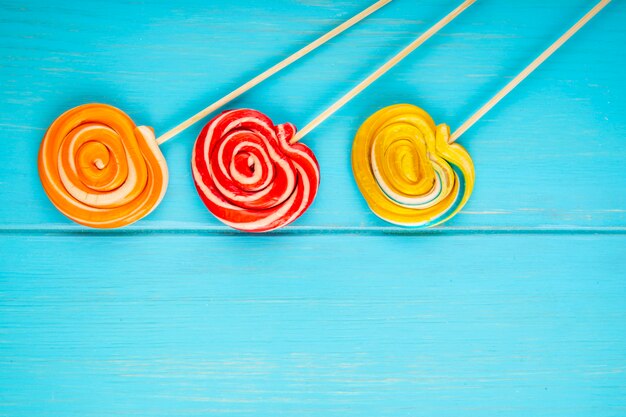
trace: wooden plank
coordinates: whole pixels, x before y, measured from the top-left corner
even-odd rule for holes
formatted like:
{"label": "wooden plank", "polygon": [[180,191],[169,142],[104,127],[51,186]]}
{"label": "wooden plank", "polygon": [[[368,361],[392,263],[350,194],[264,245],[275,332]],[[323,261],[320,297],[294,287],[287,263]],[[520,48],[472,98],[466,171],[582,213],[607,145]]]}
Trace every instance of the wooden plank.
{"label": "wooden plank", "polygon": [[[127,111],[138,123],[151,125],[162,132],[365,6],[369,1],[300,2],[282,1],[260,3],[248,0],[225,7],[222,3],[189,1],[175,6],[154,2],[116,2],[103,13],[102,2],[86,1],[55,5],[39,2],[0,4],[3,59],[0,68],[0,127],[7,142],[0,157],[0,218],[6,227],[73,226],[54,209],[41,190],[35,167],[37,149],[46,126],[66,108],[89,101],[111,102]],[[465,210],[448,225],[455,227],[623,227],[626,223],[625,141],[626,85],[623,80],[626,4],[616,1],[460,141],[469,148],[477,167],[477,189]],[[309,136],[306,141],[316,151],[322,170],[322,183],[317,202],[295,226],[325,228],[386,226],[367,209],[352,180],[349,158],[352,135],[367,116],[379,108],[397,102],[409,102],[426,108],[437,121],[457,126],[590,7],[589,1],[536,0],[516,3],[483,0]],[[355,83],[451,9],[455,2],[422,1],[417,8],[412,0],[396,0],[370,19],[232,104],[262,109],[278,122],[290,121],[302,126]],[[218,222],[205,210],[192,185],[189,163],[196,128],[163,147],[170,168],[171,184],[161,207],[137,226],[154,228],[218,226]]]}
{"label": "wooden plank", "polygon": [[[481,1],[306,139],[319,158],[322,171],[321,193],[309,212],[292,227],[267,236],[244,236],[220,225],[203,207],[193,188],[189,166],[194,130],[164,146],[172,183],[163,204],[149,217],[129,228],[105,233],[77,227],[54,210],[41,189],[35,166],[38,146],[46,127],[63,109],[89,101],[107,102],[125,109],[138,123],[164,131],[367,5],[369,0],[176,1],[0,2],[0,126],[4,146],[0,156],[0,416],[222,415],[487,416],[614,416],[626,414],[626,257],[626,179],[623,162],[626,155],[626,85],[623,81],[626,3],[616,1],[461,140],[476,160],[477,189],[465,210],[445,227],[420,232],[390,227],[370,214],[351,179],[349,156],[352,135],[367,115],[391,103],[408,102],[425,107],[437,121],[457,126],[590,7],[589,0]],[[396,0],[383,11],[233,104],[262,109],[278,122],[291,121],[301,126],[456,5],[455,1]]]}
{"label": "wooden plank", "polygon": [[395,416],[399,415],[616,416],[626,411],[626,332],[625,236],[496,235],[432,236],[400,239],[395,236],[240,236],[164,235],[98,237],[87,235],[55,236],[21,236],[6,234],[0,247],[0,414],[13,416],[82,415],[241,415],[320,415]]}

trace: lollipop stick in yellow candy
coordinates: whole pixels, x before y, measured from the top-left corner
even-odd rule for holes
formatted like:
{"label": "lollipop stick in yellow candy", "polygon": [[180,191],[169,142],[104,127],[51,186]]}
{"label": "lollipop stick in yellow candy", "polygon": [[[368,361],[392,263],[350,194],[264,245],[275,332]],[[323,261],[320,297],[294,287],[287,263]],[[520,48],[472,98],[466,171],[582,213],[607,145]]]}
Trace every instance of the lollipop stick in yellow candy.
{"label": "lollipop stick in yellow candy", "polygon": [[393,0],[379,0],[362,11],[262,73],[166,133],[157,139],[152,129],[146,126],[138,126],[122,111],[114,107],[97,103],[87,104],[70,109],[57,118],[48,129],[41,143],[38,161],[39,174],[44,190],[56,208],[73,221],[93,228],[114,228],[128,225],[146,216],[159,204],[167,189],[168,177],[167,164],[158,146],[216,110],[356,24]]}
{"label": "lollipop stick in yellow candy", "polygon": [[610,0],[602,0],[555,42],[540,55],[451,135],[446,124],[436,126],[433,120],[423,109],[407,104],[394,105],[382,109],[370,116],[359,129],[354,140],[352,152],[352,164],[355,181],[372,211],[384,220],[399,225],[428,227],[443,223],[458,213],[468,200],[473,188],[475,177],[474,167],[470,156],[464,148],[454,142],[468,129],[512,90],[610,2]]}

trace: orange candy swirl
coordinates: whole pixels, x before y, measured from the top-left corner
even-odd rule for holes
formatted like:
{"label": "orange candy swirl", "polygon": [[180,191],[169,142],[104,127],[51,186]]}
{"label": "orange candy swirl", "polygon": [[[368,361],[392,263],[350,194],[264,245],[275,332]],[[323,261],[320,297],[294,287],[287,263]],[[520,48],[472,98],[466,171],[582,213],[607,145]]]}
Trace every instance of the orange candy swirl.
{"label": "orange candy swirl", "polygon": [[59,211],[72,220],[83,225],[96,228],[114,228],[128,225],[146,216],[159,204],[167,189],[168,177],[167,166],[151,128],[144,126],[137,127],[125,113],[114,107],[102,104],[86,104],[69,110],[56,119],[46,132],[41,144],[38,162],[40,179],[46,194]]}

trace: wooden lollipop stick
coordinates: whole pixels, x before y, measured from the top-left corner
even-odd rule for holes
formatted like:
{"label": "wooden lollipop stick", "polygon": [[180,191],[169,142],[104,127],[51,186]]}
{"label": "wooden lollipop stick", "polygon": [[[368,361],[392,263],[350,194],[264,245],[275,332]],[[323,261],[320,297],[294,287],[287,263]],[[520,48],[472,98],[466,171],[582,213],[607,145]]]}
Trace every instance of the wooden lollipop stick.
{"label": "wooden lollipop stick", "polygon": [[164,143],[213,112],[273,75],[296,61],[354,25],[392,1],[393,0],[379,0],[367,8],[314,41],[252,79],[230,93],[162,135],[156,140],[159,145]]}
{"label": "wooden lollipop stick", "polygon": [[500,91],[458,128],[450,137],[448,142],[453,143],[475,123],[481,118],[528,76],[580,29],[612,0],[602,0],[594,7],[540,55],[533,61],[520,73],[513,79]]}
{"label": "wooden lollipop stick", "polygon": [[389,70],[450,22],[476,1],[474,0],[467,0],[417,38],[410,44],[346,94],[314,119],[301,130],[291,139],[290,143],[295,143],[299,141],[330,116]]}

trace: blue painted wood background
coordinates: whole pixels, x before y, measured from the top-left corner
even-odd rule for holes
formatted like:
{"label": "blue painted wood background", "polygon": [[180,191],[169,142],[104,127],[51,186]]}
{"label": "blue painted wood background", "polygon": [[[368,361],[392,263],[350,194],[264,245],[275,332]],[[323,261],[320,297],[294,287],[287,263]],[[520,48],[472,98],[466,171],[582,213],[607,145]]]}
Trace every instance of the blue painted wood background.
{"label": "blue painted wood background", "polygon": [[[87,230],[68,221],[55,210],[42,191],[36,169],[37,148],[46,128],[64,109],[86,102],[106,102],[126,110],[138,124],[148,124],[161,133],[368,5],[368,0],[199,1],[0,1],[0,416],[187,416],[207,414],[257,416],[626,416],[626,82],[626,1],[615,1],[461,139],[473,156],[477,173],[476,189],[468,205],[456,218],[439,228],[414,232],[384,224],[369,211],[352,180],[349,156],[353,134],[367,116],[383,106],[405,101],[425,108],[438,121],[457,126],[590,8],[595,0],[480,1],[304,140],[317,154],[323,175],[319,196],[309,211],[293,225],[271,235],[249,236],[226,229],[208,213],[195,193],[188,164],[198,125],[162,147],[172,175],[168,193],[157,211],[129,228],[108,232]],[[232,104],[262,109],[276,121],[302,126],[371,71],[459,3],[447,0],[396,0],[375,15]]]}

